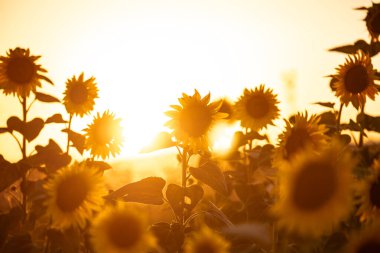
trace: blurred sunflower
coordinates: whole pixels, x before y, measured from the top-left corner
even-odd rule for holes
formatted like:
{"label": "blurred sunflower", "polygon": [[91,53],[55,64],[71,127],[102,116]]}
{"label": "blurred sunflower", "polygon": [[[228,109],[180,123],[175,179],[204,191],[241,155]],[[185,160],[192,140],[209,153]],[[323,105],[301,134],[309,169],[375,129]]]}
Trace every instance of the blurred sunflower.
{"label": "blurred sunflower", "polygon": [[66,90],[64,93],[64,104],[68,113],[82,117],[86,114],[93,110],[95,103],[95,98],[98,98],[98,90],[96,86],[95,80],[94,76],[89,78],[90,79],[84,80],[84,72],[78,78],[78,79],[74,76],[70,79],[67,80],[66,85]]}
{"label": "blurred sunflower", "polygon": [[332,230],[336,226],[349,215],[352,205],[351,189],[352,171],[355,161],[348,152],[343,150],[342,146],[334,141],[331,146],[327,148],[321,153],[317,154],[309,149],[299,153],[292,161],[284,166],[280,173],[279,188],[279,199],[273,209],[274,213],[279,217],[279,226],[292,232],[305,236],[317,237]]}
{"label": "blurred sunflower", "polygon": [[290,120],[285,120],[286,126],[284,132],[279,135],[279,144],[275,151],[274,156],[273,162],[276,167],[281,167],[284,162],[289,161],[300,151],[308,147],[312,148],[313,150],[317,151],[326,145],[329,137],[325,134],[328,130],[326,126],[320,123],[319,125],[320,117],[315,115],[311,115],[309,119],[306,111],[305,114],[299,113],[294,116],[294,121],[290,122]]}
{"label": "blurred sunflower", "polygon": [[344,252],[349,253],[376,253],[380,252],[380,226],[379,221],[376,221],[376,222],[359,233],[353,234],[349,240],[349,243],[348,243]]}
{"label": "blurred sunflower", "polygon": [[12,49],[7,52],[7,56],[0,56],[0,89],[2,89],[4,94],[8,95],[9,94],[16,95],[20,97],[28,97],[30,94],[30,92],[36,92],[37,87],[41,87],[41,80],[44,80],[53,85],[52,81],[45,76],[40,73],[46,73],[47,71],[35,63],[41,56],[36,56],[30,55],[30,50],[17,47],[18,48]]}
{"label": "blurred sunflower", "polygon": [[362,108],[366,101],[367,95],[370,99],[374,100],[376,95],[378,91],[376,87],[374,82],[375,76],[375,71],[372,65],[370,56],[360,50],[355,54],[349,55],[344,65],[340,65],[337,69],[337,74],[333,76],[338,80],[334,84],[335,91],[335,95],[340,98],[341,103],[345,104],[346,106],[351,102],[355,108]]}
{"label": "blurred sunflower", "polygon": [[229,253],[230,243],[219,235],[215,233],[209,228],[207,226],[203,226],[199,232],[194,233],[194,236],[186,240],[184,246],[184,253]]}
{"label": "blurred sunflower", "polygon": [[380,217],[380,160],[376,160],[374,163],[372,173],[366,180],[359,183],[359,200],[360,206],[358,210],[358,214],[360,215],[360,220],[365,221],[369,219],[378,218]]}
{"label": "blurred sunflower", "polygon": [[154,248],[156,244],[154,236],[147,231],[148,225],[146,218],[142,214],[142,213],[124,204],[119,203],[117,206],[113,207],[109,206],[94,219],[90,232],[92,243],[96,253],[145,253],[150,249]]}
{"label": "blurred sunflower", "polygon": [[113,157],[120,153],[122,144],[122,129],[120,125],[121,119],[115,119],[114,114],[109,112],[110,111],[105,111],[102,116],[98,113],[96,117],[94,117],[92,124],[88,125],[88,128],[85,129],[86,141],[86,147],[95,158],[100,157],[103,159],[109,158],[110,153]]}
{"label": "blurred sunflower", "polygon": [[45,188],[49,197],[47,201],[47,213],[52,217],[52,227],[60,229],[65,229],[74,226],[83,228],[85,225],[87,220],[92,217],[94,211],[98,211],[103,203],[103,196],[107,194],[101,174],[96,169],[86,166],[85,163],[76,163],[72,165],[61,169],[46,183]]}
{"label": "blurred sunflower", "polygon": [[251,89],[244,89],[243,95],[239,99],[234,106],[234,117],[241,121],[241,126],[256,131],[267,127],[267,125],[272,124],[273,126],[273,120],[279,117],[279,110],[277,106],[278,102],[277,95],[273,94],[273,89],[265,89],[265,85],[261,85],[253,90]]}
{"label": "blurred sunflower", "polygon": [[365,20],[367,28],[371,36],[373,42],[378,42],[378,38],[380,34],[380,4],[378,3],[372,3],[372,7],[367,8],[363,8],[367,10],[367,14],[364,20]]}
{"label": "blurred sunflower", "polygon": [[199,151],[207,151],[209,146],[209,132],[216,120],[227,117],[227,114],[219,112],[222,102],[220,100],[209,104],[210,98],[210,93],[203,98],[202,98],[197,90],[195,90],[194,95],[190,96],[184,93],[182,97],[178,99],[181,105],[170,105],[174,110],[164,113],[173,119],[164,124],[168,127],[172,129],[177,140],[187,146],[195,153]]}

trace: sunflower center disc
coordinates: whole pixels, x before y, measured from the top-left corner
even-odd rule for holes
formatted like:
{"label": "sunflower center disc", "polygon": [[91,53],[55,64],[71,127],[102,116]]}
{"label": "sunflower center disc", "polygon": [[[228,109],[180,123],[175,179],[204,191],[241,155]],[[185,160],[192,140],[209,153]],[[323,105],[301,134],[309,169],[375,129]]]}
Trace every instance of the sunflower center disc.
{"label": "sunflower center disc", "polygon": [[370,191],[370,200],[372,204],[378,208],[380,208],[380,183],[379,178],[378,180],[374,182],[371,186]]}
{"label": "sunflower center disc", "polygon": [[218,252],[213,245],[210,245],[210,242],[205,242],[207,241],[203,242],[202,242],[197,245],[196,244],[195,251],[193,252],[200,253],[216,253]]}
{"label": "sunflower center disc", "polygon": [[376,253],[380,252],[380,242],[373,241],[369,241],[362,245],[357,251],[357,253]]}
{"label": "sunflower center disc", "polygon": [[71,90],[69,96],[71,101],[76,104],[82,104],[86,102],[88,97],[88,92],[85,86],[81,84],[76,84]]}
{"label": "sunflower center disc", "polygon": [[22,57],[18,57],[16,58],[11,58],[9,61],[7,68],[7,75],[10,80],[15,83],[23,85],[27,84],[32,81],[33,78],[36,73],[35,72],[35,66],[33,62],[27,58]]}
{"label": "sunflower center disc", "polygon": [[307,144],[310,143],[310,138],[309,134],[307,130],[303,128],[293,128],[289,136],[286,141],[285,147],[285,151],[286,151],[285,157],[288,158],[292,157],[296,152],[306,147]]}
{"label": "sunflower center disc", "polygon": [[206,133],[208,129],[210,126],[212,118],[211,117],[210,113],[206,107],[205,105],[199,104],[194,104],[190,106],[183,109],[180,116],[180,125],[183,130],[191,137],[199,137]]}
{"label": "sunflower center disc", "polygon": [[254,118],[261,118],[265,116],[269,112],[270,106],[266,98],[261,96],[254,96],[250,98],[249,98],[246,105],[246,109],[249,115]]}
{"label": "sunflower center disc", "polygon": [[306,211],[312,211],[317,210],[322,207],[331,199],[334,194],[336,190],[337,178],[334,169],[329,164],[325,164],[320,162],[313,162],[309,164],[305,164],[305,168],[302,169],[299,174],[295,181],[294,190],[294,204],[300,209]]}
{"label": "sunflower center disc", "polygon": [[64,180],[58,185],[57,192],[57,196],[56,203],[59,208],[64,212],[72,212],[82,204],[88,193],[88,188],[85,182],[86,180],[79,175],[72,175]]}
{"label": "sunflower center disc", "polygon": [[348,70],[345,76],[344,82],[345,84],[345,88],[351,93],[357,94],[363,91],[367,88],[369,79],[367,71],[365,67],[361,65],[355,65]]}
{"label": "sunflower center disc", "polygon": [[118,247],[126,249],[133,247],[140,239],[143,232],[140,225],[138,221],[135,217],[129,217],[126,215],[116,215],[111,218],[107,228],[107,233],[111,242]]}

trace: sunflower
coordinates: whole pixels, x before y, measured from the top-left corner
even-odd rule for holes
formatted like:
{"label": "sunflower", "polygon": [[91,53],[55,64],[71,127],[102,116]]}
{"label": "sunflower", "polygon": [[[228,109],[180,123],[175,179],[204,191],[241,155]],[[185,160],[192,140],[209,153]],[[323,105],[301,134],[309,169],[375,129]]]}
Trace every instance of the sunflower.
{"label": "sunflower", "polygon": [[376,253],[380,252],[380,225],[378,220],[374,223],[370,225],[372,226],[366,227],[363,232],[362,230],[360,233],[356,233],[351,236],[344,252],[349,253]]}
{"label": "sunflower", "polygon": [[335,89],[335,95],[340,98],[341,103],[345,104],[346,106],[351,102],[355,108],[363,108],[366,100],[367,95],[370,99],[374,100],[376,95],[378,91],[376,87],[374,82],[375,76],[375,71],[372,65],[370,56],[360,50],[355,54],[349,55],[344,65],[340,65],[337,69],[337,74],[333,76],[338,80],[333,85]]}
{"label": "sunflower", "polygon": [[86,149],[90,150],[91,155],[95,157],[100,157],[105,160],[110,154],[113,156],[120,153],[122,144],[122,130],[120,124],[121,119],[115,119],[115,115],[106,110],[101,117],[99,113],[94,117],[93,122],[85,129],[86,141]]}
{"label": "sunflower", "polygon": [[262,128],[266,128],[269,124],[273,125],[273,120],[279,117],[279,110],[277,106],[278,102],[277,95],[273,94],[273,89],[265,89],[265,85],[261,85],[253,90],[251,89],[244,89],[243,95],[237,101],[234,106],[234,116],[236,119],[241,121],[241,126],[256,131],[260,130]]}
{"label": "sunflower", "polygon": [[104,202],[102,196],[107,194],[101,174],[94,168],[89,167],[84,163],[76,163],[70,166],[62,168],[46,183],[45,188],[49,197],[47,201],[47,213],[52,217],[52,227],[60,229],[65,229],[74,226],[83,228],[85,225],[87,220],[92,217],[94,211],[99,210]]}
{"label": "sunflower", "polygon": [[95,98],[98,98],[98,90],[96,86],[95,80],[94,76],[89,78],[90,79],[84,80],[84,72],[78,78],[78,79],[74,76],[70,79],[67,80],[66,85],[66,90],[64,94],[64,104],[68,113],[82,117],[86,114],[93,110],[95,102]]}
{"label": "sunflower", "polygon": [[289,230],[291,232],[308,237],[317,237],[330,231],[349,215],[352,205],[351,191],[352,171],[355,162],[348,152],[342,148],[341,144],[334,142],[319,154],[313,152],[308,149],[298,153],[296,157],[281,170],[279,184],[279,199],[273,208],[274,213],[279,217],[279,226]]}
{"label": "sunflower", "polygon": [[203,226],[199,232],[195,233],[193,237],[186,240],[184,246],[184,253],[229,253],[230,243],[219,235],[215,233],[209,228],[207,226]]}
{"label": "sunflower", "polygon": [[280,167],[283,163],[291,160],[294,155],[308,147],[312,148],[313,150],[317,151],[326,145],[329,137],[325,134],[328,130],[326,126],[320,123],[319,125],[320,117],[315,115],[311,115],[309,119],[306,111],[304,114],[300,113],[294,116],[294,121],[290,122],[290,120],[285,120],[286,127],[284,132],[279,135],[279,144],[275,151],[274,156],[273,162],[276,167]]}
{"label": "sunflower", "polygon": [[369,219],[378,218],[380,217],[380,160],[376,160],[373,167],[372,174],[363,182],[359,182],[359,198],[360,206],[358,210],[358,214],[360,215],[360,220],[365,221]]}
{"label": "sunflower", "polygon": [[92,243],[96,252],[101,253],[107,252],[108,253],[143,253],[156,246],[156,242],[154,236],[149,233],[147,229],[148,225],[146,218],[142,213],[128,206],[124,203],[120,203],[114,207],[109,206],[94,219],[90,232]]}
{"label": "sunflower", "polygon": [[380,4],[378,3],[372,3],[372,7],[367,8],[363,8],[367,10],[367,14],[364,20],[365,20],[367,28],[371,36],[373,42],[378,42],[378,38],[380,34]]}
{"label": "sunflower", "polygon": [[197,90],[195,90],[194,95],[190,96],[184,93],[182,97],[178,99],[181,105],[170,105],[174,109],[165,113],[172,119],[165,124],[165,125],[172,129],[175,136],[179,142],[188,147],[195,153],[199,151],[207,151],[209,146],[209,132],[216,120],[223,118],[229,115],[219,112],[222,103],[220,100],[209,104],[210,98],[210,93],[203,98],[202,98]]}
{"label": "sunflower", "polygon": [[0,56],[0,89],[3,89],[3,93],[7,95],[9,94],[16,95],[20,97],[28,97],[30,94],[30,92],[35,92],[37,87],[41,87],[41,80],[44,80],[53,85],[52,81],[45,76],[40,73],[46,73],[47,71],[35,63],[40,57],[31,55],[29,49],[23,49],[18,47],[12,50],[11,48],[8,53],[7,51],[7,56]]}

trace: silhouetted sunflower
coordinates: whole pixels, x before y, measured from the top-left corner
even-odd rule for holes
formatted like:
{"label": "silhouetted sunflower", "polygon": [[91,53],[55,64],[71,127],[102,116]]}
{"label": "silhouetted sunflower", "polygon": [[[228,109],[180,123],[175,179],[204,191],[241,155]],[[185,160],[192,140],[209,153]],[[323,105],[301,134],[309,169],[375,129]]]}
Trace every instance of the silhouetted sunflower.
{"label": "silhouetted sunflower", "polygon": [[349,237],[348,243],[344,252],[347,253],[376,253],[380,252],[380,226],[379,221],[376,221],[376,222],[359,233],[352,234],[350,239]]}
{"label": "silhouetted sunflower", "polygon": [[241,121],[241,127],[249,128],[255,131],[259,130],[262,128],[266,128],[268,124],[273,124],[273,120],[279,117],[279,110],[277,106],[278,102],[277,95],[273,94],[273,89],[265,89],[265,85],[261,85],[253,90],[251,89],[244,89],[243,95],[239,99],[234,106],[234,117]]}
{"label": "silhouetted sunflower", "polygon": [[190,96],[184,93],[182,97],[178,99],[181,105],[170,105],[174,110],[166,112],[166,115],[173,118],[165,124],[165,125],[172,129],[175,136],[179,142],[188,147],[194,152],[203,151],[208,150],[209,144],[209,135],[210,130],[217,119],[225,118],[228,115],[224,113],[220,113],[219,110],[222,104],[220,100],[209,104],[210,98],[210,93],[203,98],[202,98],[197,90],[195,90],[194,95]]}
{"label": "silhouetted sunflower", "polygon": [[86,114],[93,110],[95,103],[95,98],[98,98],[98,90],[96,86],[95,80],[94,76],[89,78],[90,79],[84,80],[84,73],[81,74],[78,79],[74,76],[70,79],[67,80],[66,85],[66,90],[64,94],[64,104],[68,113],[82,117]]}
{"label": "silhouetted sunflower", "polygon": [[52,220],[52,226],[59,229],[65,229],[74,226],[83,228],[85,225],[87,220],[92,217],[94,211],[98,211],[104,202],[102,197],[107,194],[101,174],[95,168],[87,167],[84,163],[80,164],[76,163],[68,167],[65,167],[57,171],[55,175],[46,183],[45,188],[49,197],[47,201],[47,214],[51,216]]}
{"label": "silhouetted sunflower", "polygon": [[222,237],[214,232],[209,228],[207,226],[203,226],[198,232],[195,232],[193,236],[185,241],[184,248],[184,253],[229,253],[230,243]]}
{"label": "silhouetted sunflower", "polygon": [[380,161],[378,160],[374,162],[372,173],[364,182],[359,182],[359,190],[358,188],[360,206],[358,212],[360,216],[361,221],[365,221],[369,219],[380,218]]}
{"label": "silhouetted sunflower", "polygon": [[355,166],[355,162],[348,152],[343,150],[340,144],[334,142],[332,145],[319,154],[306,150],[297,154],[297,156],[280,171],[279,188],[279,199],[272,210],[279,216],[279,226],[297,234],[309,237],[317,237],[325,233],[329,233],[336,226],[349,215],[352,207],[351,187],[353,166]]}
{"label": "silhouetted sunflower", "polygon": [[279,144],[275,151],[274,156],[273,162],[276,167],[281,167],[282,163],[286,162],[292,159],[292,157],[300,151],[308,147],[312,148],[313,150],[317,151],[326,145],[329,137],[325,134],[328,130],[326,126],[320,123],[319,125],[320,117],[315,115],[311,115],[309,119],[306,111],[304,114],[300,113],[294,116],[294,121],[291,122],[285,119],[286,126],[284,132],[279,135]]}
{"label": "silhouetted sunflower", "polygon": [[86,147],[95,158],[100,157],[103,159],[109,158],[110,153],[113,157],[120,153],[122,144],[122,129],[120,125],[121,119],[115,119],[115,115],[106,111],[101,115],[98,113],[96,117],[94,117],[92,124],[88,125],[88,128],[85,129],[86,141]]}
{"label": "silhouetted sunflower", "polygon": [[344,65],[340,65],[337,69],[338,73],[334,76],[337,80],[334,84],[335,91],[335,95],[340,98],[341,103],[345,104],[346,106],[351,102],[355,108],[362,108],[366,101],[367,95],[370,99],[374,100],[376,95],[378,91],[374,83],[375,73],[372,65],[370,56],[359,50],[356,54],[350,55],[346,58],[346,61]]}
{"label": "silhouetted sunflower", "polygon": [[367,14],[364,20],[365,20],[367,28],[371,36],[373,42],[378,42],[378,38],[380,34],[380,4],[378,3],[372,3],[372,7],[367,8],[363,8],[367,10]]}
{"label": "silhouetted sunflower", "polygon": [[2,89],[4,94],[8,95],[9,94],[16,95],[20,97],[28,97],[30,94],[30,92],[36,92],[37,87],[41,87],[41,80],[44,80],[53,85],[52,81],[45,76],[40,73],[46,73],[47,71],[35,63],[41,56],[34,56],[30,55],[29,49],[23,49],[18,47],[12,50],[11,48],[8,53],[7,51],[7,56],[0,56],[0,89]]}
{"label": "silhouetted sunflower", "polygon": [[148,225],[146,218],[142,214],[142,213],[124,204],[119,203],[117,206],[113,207],[109,206],[94,219],[90,232],[92,243],[96,253],[146,253],[151,248],[155,247],[156,243],[154,236],[147,231]]}

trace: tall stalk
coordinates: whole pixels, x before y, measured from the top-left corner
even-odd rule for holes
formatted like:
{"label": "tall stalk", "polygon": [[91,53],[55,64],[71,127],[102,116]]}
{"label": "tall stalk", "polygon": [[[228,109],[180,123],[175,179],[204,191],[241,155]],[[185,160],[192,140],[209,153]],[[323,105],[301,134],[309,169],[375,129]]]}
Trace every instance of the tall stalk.
{"label": "tall stalk", "polygon": [[180,219],[181,225],[184,225],[185,221],[185,204],[186,190],[187,184],[186,186],[187,180],[187,176],[188,158],[188,153],[187,148],[183,148],[182,161],[182,187],[183,191],[182,206],[181,215]]}
{"label": "tall stalk", "polygon": [[[21,184],[21,190],[23,195],[23,199],[22,204],[24,215],[24,219],[26,216],[27,209],[26,204],[26,192],[25,188],[26,180],[26,172],[23,176]],[[22,96],[21,102],[22,106],[23,122],[23,126],[26,126],[27,120],[27,100],[26,96]],[[24,134],[23,133],[22,142],[22,158],[24,161],[27,157],[26,154],[27,149],[26,138]]]}
{"label": "tall stalk", "polygon": [[336,124],[336,127],[337,133],[340,133],[340,125],[342,112],[344,104],[342,103],[340,103],[340,107],[339,109],[338,116]]}
{"label": "tall stalk", "polygon": [[66,153],[69,154],[70,144],[70,137],[71,125],[73,116],[74,115],[70,113],[69,121],[68,125],[67,140],[67,146]]}

